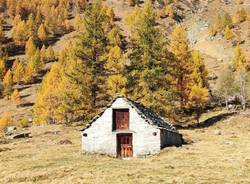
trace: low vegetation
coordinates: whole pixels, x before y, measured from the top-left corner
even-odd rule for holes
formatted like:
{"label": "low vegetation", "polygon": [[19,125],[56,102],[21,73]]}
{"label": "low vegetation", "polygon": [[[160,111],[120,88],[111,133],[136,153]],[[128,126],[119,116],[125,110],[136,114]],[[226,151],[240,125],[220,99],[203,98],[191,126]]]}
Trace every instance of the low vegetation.
{"label": "low vegetation", "polygon": [[[78,128],[59,126],[61,125],[54,125],[39,127],[33,127],[28,130],[32,132],[32,139],[20,140],[12,142],[8,144],[0,144],[0,152],[0,183],[90,183],[140,183],[150,183],[154,184],[163,183],[213,183],[217,184],[226,183],[237,183],[246,184],[250,182],[250,158],[249,154],[250,148],[248,148],[250,127],[249,120],[249,112],[230,117],[225,119],[210,127],[200,129],[186,130],[181,130],[188,144],[178,148],[173,147],[164,149],[159,155],[151,156],[147,158],[133,158],[129,160],[122,160],[102,155],[81,154],[80,149],[80,133]],[[65,140],[73,144],[64,144]]]}

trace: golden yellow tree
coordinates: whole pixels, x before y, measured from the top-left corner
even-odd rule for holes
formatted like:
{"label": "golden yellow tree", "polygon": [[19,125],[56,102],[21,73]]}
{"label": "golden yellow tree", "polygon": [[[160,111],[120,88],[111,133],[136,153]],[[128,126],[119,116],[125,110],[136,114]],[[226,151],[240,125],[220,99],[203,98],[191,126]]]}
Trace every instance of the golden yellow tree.
{"label": "golden yellow tree", "polygon": [[36,100],[33,110],[34,110],[34,122],[37,124],[41,124],[54,123],[59,121],[63,119],[64,114],[59,112],[63,103],[63,99],[65,91],[65,88],[61,85],[63,85],[62,81],[63,81],[62,69],[59,64],[54,64],[56,65],[53,65],[51,70],[45,77],[43,81],[37,97]]}
{"label": "golden yellow tree", "polygon": [[38,37],[43,43],[47,41],[48,37],[48,34],[44,25],[45,24],[41,24],[38,30]]}
{"label": "golden yellow tree", "polygon": [[3,81],[4,89],[4,95],[8,97],[10,96],[8,95],[10,95],[12,91],[13,81],[13,77],[11,71],[12,70],[8,70],[4,77]]}
{"label": "golden yellow tree", "polygon": [[191,91],[189,97],[189,107],[194,109],[195,113],[195,118],[197,122],[198,123],[199,123],[199,119],[202,113],[202,111],[207,102],[208,102],[209,98],[209,93],[207,88],[204,88],[197,85],[193,85],[195,86],[192,86]]}
{"label": "golden yellow tree", "polygon": [[15,89],[10,98],[13,103],[19,104],[21,100],[21,98],[18,90],[16,89]]}
{"label": "golden yellow tree", "polygon": [[5,74],[6,70],[6,64],[4,59],[0,59],[0,80],[2,80]]}
{"label": "golden yellow tree", "polygon": [[230,40],[234,37],[234,33],[233,32],[229,27],[230,26],[227,26],[224,31],[224,35],[226,39],[226,40]]}
{"label": "golden yellow tree", "polygon": [[124,94],[125,92],[125,86],[127,81],[125,76],[124,75],[125,63],[125,59],[123,54],[122,51],[119,46],[114,46],[116,47],[111,48],[108,55],[108,59],[106,64],[105,67],[109,72],[109,76],[107,80],[108,88],[108,92],[110,96],[114,96],[117,93]]}
{"label": "golden yellow tree", "polygon": [[1,132],[12,122],[12,118],[10,113],[8,112],[3,113],[0,117],[0,132]]}
{"label": "golden yellow tree", "polygon": [[173,81],[177,91],[177,93],[179,97],[180,108],[182,109],[187,105],[189,93],[190,93],[190,88],[192,85],[192,81],[191,76],[193,69],[193,62],[190,49],[189,48],[189,43],[187,38],[187,34],[186,30],[182,27],[181,26],[177,26],[172,33],[171,37],[171,41],[170,45],[171,51],[173,54],[175,58],[172,63],[173,67],[173,72],[175,81]]}
{"label": "golden yellow tree", "polygon": [[13,71],[13,80],[15,83],[20,84],[20,82],[24,79],[25,73],[25,67],[23,62],[19,62]]}
{"label": "golden yellow tree", "polygon": [[27,42],[26,41],[25,49],[25,53],[28,60],[35,55],[36,49],[37,49],[33,39],[31,36]]}

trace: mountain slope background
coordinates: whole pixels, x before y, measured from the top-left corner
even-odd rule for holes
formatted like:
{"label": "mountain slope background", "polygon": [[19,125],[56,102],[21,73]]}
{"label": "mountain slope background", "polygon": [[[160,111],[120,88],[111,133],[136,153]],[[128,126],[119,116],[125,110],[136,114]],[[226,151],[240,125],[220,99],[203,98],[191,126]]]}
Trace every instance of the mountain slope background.
{"label": "mountain slope background", "polygon": [[[232,41],[228,41],[223,38],[223,34],[220,33],[215,36],[211,36],[209,29],[211,25],[215,24],[217,18],[223,11],[227,11],[232,17],[239,8],[244,8],[249,13],[250,9],[250,3],[248,0],[242,1],[226,1],[219,0],[197,1],[180,0],[175,7],[174,7],[177,13],[182,18],[179,20],[172,20],[168,17],[161,18],[159,23],[160,23],[165,31],[166,38],[169,36],[175,26],[179,24],[183,25],[187,30],[191,48],[200,51],[205,59],[206,66],[209,72],[210,84],[213,87],[216,83],[218,76],[223,69],[232,63],[233,51],[235,45],[233,46]],[[15,87],[21,90],[20,91],[23,107],[17,106],[9,100],[5,98],[0,99],[0,114],[4,114],[6,112],[10,112],[16,120],[25,117],[32,118],[32,107],[35,102],[35,99],[43,76],[40,76],[40,79],[35,84],[21,85]],[[126,25],[126,17],[133,12],[134,7],[128,6],[128,4],[121,0],[108,0],[103,2],[105,4],[113,8],[116,18],[115,23],[121,27],[123,35],[128,36],[128,29]],[[242,48],[246,53],[248,60],[250,56],[250,25],[249,16],[248,14],[248,19],[242,23],[238,24],[233,30],[235,33],[240,34],[241,39],[244,40],[241,45]],[[67,33],[57,36],[51,43],[52,46],[56,54],[59,55],[60,51],[65,47],[66,43],[78,33],[73,30]],[[5,17],[5,26],[6,28],[4,32],[7,38],[11,39],[11,26],[6,14]],[[8,53],[9,57],[8,59],[12,61],[17,58],[25,58],[25,54],[19,54]],[[74,26],[74,19],[75,13],[71,12],[70,22],[71,26]],[[45,67],[45,71],[48,71],[53,63],[47,63]],[[155,3],[155,10],[158,11],[161,3]],[[141,1],[139,6],[143,7],[145,2]]]}

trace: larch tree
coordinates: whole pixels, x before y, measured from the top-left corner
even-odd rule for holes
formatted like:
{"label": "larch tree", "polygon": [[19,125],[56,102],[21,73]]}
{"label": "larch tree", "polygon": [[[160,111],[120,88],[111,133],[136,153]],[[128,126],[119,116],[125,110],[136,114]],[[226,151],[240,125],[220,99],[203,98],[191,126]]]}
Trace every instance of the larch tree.
{"label": "larch tree", "polygon": [[156,16],[154,10],[150,1],[147,1],[142,11],[137,14],[138,17],[134,17],[135,20],[131,26],[130,32],[129,43],[129,48],[131,51],[128,56],[130,60],[130,64],[127,68],[128,73],[127,74],[127,91],[131,98],[138,100],[145,105],[152,108],[158,112],[158,113],[166,115],[168,106],[167,102],[173,101],[168,97],[171,93],[170,81],[168,77],[169,74],[168,69],[168,62],[167,56],[168,52],[166,46],[166,41],[163,35],[161,30],[156,26]]}
{"label": "larch tree", "polygon": [[28,60],[35,55],[37,49],[33,39],[33,37],[30,37],[28,41],[26,42],[25,49],[25,53],[26,57]]}
{"label": "larch tree", "polygon": [[21,100],[20,94],[18,90],[16,88],[13,93],[11,95],[10,100],[14,103],[19,104]]}
{"label": "larch tree", "polygon": [[29,38],[30,37],[32,37],[34,41],[37,41],[37,27],[34,17],[35,16],[31,13],[29,16],[27,21],[26,24],[28,31]]}
{"label": "larch tree", "polygon": [[113,46],[115,47],[111,48],[108,54],[108,57],[105,67],[108,72],[109,76],[107,80],[108,88],[108,92],[110,96],[113,96],[118,93],[121,94],[125,94],[125,89],[126,83],[127,81],[125,75],[124,77],[125,67],[125,57],[120,47],[118,46]]}
{"label": "larch tree", "polygon": [[233,31],[228,27],[230,26],[226,26],[225,30],[224,31],[224,38],[225,36],[226,40],[230,40],[233,39],[234,35]]}
{"label": "larch tree", "polygon": [[25,22],[26,21],[20,21],[17,25],[13,27],[12,36],[15,42],[16,43],[20,45],[24,44],[27,40],[29,37],[29,36]]}
{"label": "larch tree", "polygon": [[187,105],[190,91],[190,87],[192,86],[192,82],[191,75],[193,71],[193,61],[191,53],[189,46],[189,43],[187,38],[187,34],[184,28],[180,26],[177,26],[172,33],[170,47],[173,54],[175,58],[172,62],[173,67],[174,69],[173,73],[175,76],[175,87],[178,95],[180,107],[181,110]]}
{"label": "larch tree", "polygon": [[40,51],[40,56],[42,63],[46,63],[47,61],[46,53],[46,49],[45,45],[43,45]]}
{"label": "larch tree", "polygon": [[39,27],[38,32],[38,38],[39,38],[41,42],[45,43],[46,42],[48,38],[48,34],[44,25],[45,24],[41,24]]}
{"label": "larch tree", "polygon": [[240,85],[240,95],[242,108],[245,110],[246,106],[246,88],[248,77],[249,67],[247,62],[246,57],[240,46],[239,45],[235,48],[234,52],[233,63],[233,67],[235,68],[237,75],[237,79]]}
{"label": "larch tree", "polygon": [[193,51],[192,54],[193,65],[192,70],[191,78],[192,82],[190,84],[190,90],[188,102],[188,107],[194,110],[196,122],[199,123],[199,121],[201,114],[202,114],[205,107],[209,100],[209,91],[208,86],[209,88],[208,81],[208,73],[205,67],[204,59],[198,51]]}
{"label": "larch tree", "polygon": [[246,58],[244,53],[239,44],[238,44],[236,48],[234,50],[233,65],[233,67],[237,70],[248,70],[248,66]]}
{"label": "larch tree", "polygon": [[11,71],[12,70],[8,70],[4,77],[3,81],[4,89],[4,95],[8,97],[9,99],[9,95],[10,96],[12,92],[13,82],[13,77]]}
{"label": "larch tree", "polygon": [[54,51],[51,45],[46,49],[46,55],[45,53],[47,62],[51,62],[55,60],[56,59]]}
{"label": "larch tree", "polygon": [[203,88],[203,87],[197,85],[193,85],[191,88],[191,91],[189,95],[189,103],[190,107],[194,108],[195,114],[195,118],[197,122],[198,123],[204,107],[208,101],[209,99],[209,93],[207,88]]}
{"label": "larch tree", "polygon": [[14,67],[13,74],[13,81],[18,84],[20,84],[20,82],[24,79],[25,71],[25,67],[23,62],[19,62],[15,68]]}
{"label": "larch tree", "polygon": [[62,120],[63,118],[63,113],[60,113],[61,105],[62,105],[64,89],[66,89],[62,87],[62,69],[59,64],[54,64],[56,65],[53,65],[51,70],[44,78],[38,93],[35,104],[33,108],[34,123],[37,124],[42,124],[55,123]]}
{"label": "larch tree", "polygon": [[192,54],[193,64],[193,68],[191,76],[192,82],[192,83],[201,87],[208,87],[208,71],[207,71],[205,66],[204,59],[200,53],[199,51],[193,51]]}
{"label": "larch tree", "polygon": [[3,79],[7,69],[6,68],[6,63],[4,59],[0,59],[0,81]]}

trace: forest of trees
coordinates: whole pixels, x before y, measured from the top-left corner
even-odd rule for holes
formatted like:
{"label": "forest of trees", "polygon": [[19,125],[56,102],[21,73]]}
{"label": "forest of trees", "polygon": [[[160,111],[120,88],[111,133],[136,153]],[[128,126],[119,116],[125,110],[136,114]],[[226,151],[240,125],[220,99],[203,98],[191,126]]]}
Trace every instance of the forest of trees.
{"label": "forest of trees", "polygon": [[99,0],[87,7],[82,20],[84,29],[79,35],[76,41],[70,43],[71,47],[66,49],[62,52],[58,62],[47,75],[44,80],[34,108],[34,119],[36,123],[51,122],[64,122],[68,123],[78,119],[87,120],[100,110],[117,92],[125,95],[132,99],[137,100],[156,111],[163,116],[171,116],[173,119],[180,111],[194,110],[197,122],[201,113],[201,109],[205,106],[209,99],[207,76],[203,58],[199,52],[190,49],[185,29],[180,26],[176,27],[171,36],[171,42],[169,45],[161,28],[157,26],[157,16],[149,0],[142,9],[135,9],[133,22],[131,22],[129,40],[124,49],[124,41],[120,34],[119,27],[113,23],[113,16],[109,16],[108,9]]}
{"label": "forest of trees", "polygon": [[[140,102],[165,117],[178,121],[183,114],[192,115],[198,123],[202,113],[212,100],[212,96],[217,95],[223,100],[228,108],[228,100],[234,96],[239,96],[243,110],[245,110],[249,83],[249,64],[244,53],[239,44],[235,48],[233,60],[231,66],[221,75],[215,92],[211,92],[208,80],[208,72],[205,66],[205,59],[200,52],[190,48],[186,29],[180,25],[175,26],[171,34],[167,36],[164,30],[158,23],[162,16],[174,17],[175,12],[172,6],[174,2],[166,1],[160,16],[152,4],[155,1],[147,0],[142,8],[139,8],[136,0],[126,1],[130,6],[134,6],[132,14],[127,16],[128,37],[123,36],[121,29],[116,23],[113,9],[105,5],[99,0],[90,3],[86,0],[35,0],[31,2],[27,0],[0,0],[0,6],[6,8],[12,26],[11,33],[15,47],[24,47],[25,59],[16,58],[10,66],[7,61],[7,48],[3,48],[4,36],[2,32],[4,23],[3,18],[0,22],[0,81],[2,81],[3,89],[0,85],[0,96],[5,97],[16,103],[20,102],[20,95],[18,90],[13,87],[17,85],[34,83],[37,76],[43,75],[44,66],[50,62],[55,62],[50,70],[44,77],[33,109],[34,123],[38,124],[49,123],[64,123],[69,124],[75,121],[88,121],[118,93]],[[239,9],[232,19],[226,12],[218,17],[218,21],[211,29],[212,35],[222,31],[226,39],[230,40],[235,36],[232,30],[233,25],[245,21],[246,17],[244,9]],[[69,32],[74,29],[78,33],[76,37],[72,39],[60,54],[56,55],[50,43],[55,35]],[[73,12],[75,14],[74,25],[69,22]]]}

